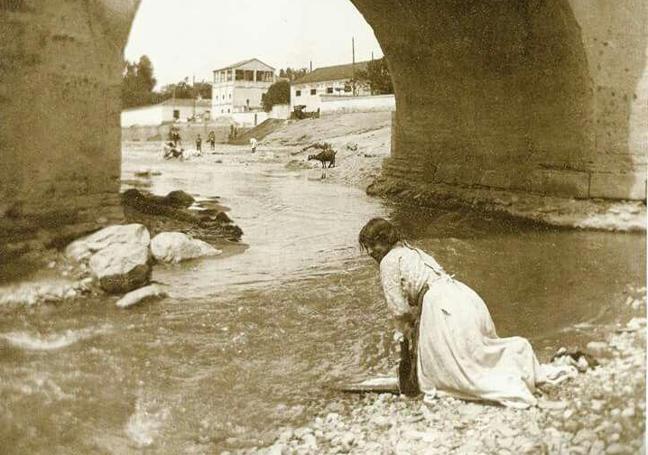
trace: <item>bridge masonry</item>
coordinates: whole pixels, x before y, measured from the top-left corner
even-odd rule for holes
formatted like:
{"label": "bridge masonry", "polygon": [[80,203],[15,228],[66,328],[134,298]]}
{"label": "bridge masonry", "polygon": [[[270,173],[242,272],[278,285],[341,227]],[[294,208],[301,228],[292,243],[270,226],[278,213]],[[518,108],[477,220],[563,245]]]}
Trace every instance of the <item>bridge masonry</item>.
{"label": "bridge masonry", "polygon": [[[647,6],[643,0],[476,0],[351,0],[372,26],[386,56],[393,77],[398,107],[394,118],[392,156],[385,165],[385,174],[391,178],[459,188],[479,187],[580,198],[645,199],[648,80],[646,70]],[[32,249],[59,244],[79,234],[121,219],[118,198],[120,170],[120,87],[124,49],[139,0],[0,0],[0,259]]]}
{"label": "bridge masonry", "polygon": [[122,219],[119,198],[121,157],[120,130],[122,56],[136,4],[128,1],[110,2],[0,0],[0,233],[0,260],[29,251],[55,246],[81,234]]}
{"label": "bridge masonry", "polygon": [[[357,0],[356,4],[372,4],[375,11],[366,13],[384,49],[393,72],[398,107],[393,120],[392,157],[386,162],[384,175],[393,180],[457,187],[489,188],[566,197],[646,200],[646,155],[648,139],[648,74],[646,70],[646,49],[648,41],[647,5],[641,0],[608,1],[604,0],[469,2],[447,1],[425,2],[400,2],[402,8],[393,8],[390,1],[368,2]],[[395,32],[393,23],[409,24]]]}

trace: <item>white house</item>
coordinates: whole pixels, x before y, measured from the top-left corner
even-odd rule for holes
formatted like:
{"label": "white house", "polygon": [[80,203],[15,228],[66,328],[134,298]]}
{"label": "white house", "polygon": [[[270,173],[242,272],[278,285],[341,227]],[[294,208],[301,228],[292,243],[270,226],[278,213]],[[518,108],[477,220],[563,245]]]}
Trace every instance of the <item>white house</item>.
{"label": "white house", "polygon": [[302,105],[306,106],[305,111],[311,112],[320,109],[322,100],[321,96],[359,96],[372,95],[368,84],[356,82],[356,75],[358,71],[366,71],[369,61],[340,65],[318,68],[308,73],[304,76],[291,83],[291,111],[295,106]]}
{"label": "white house", "polygon": [[169,99],[155,105],[138,107],[123,110],[121,114],[121,127],[128,127],[136,125],[143,126],[156,126],[168,122],[179,120],[185,120],[194,117],[208,117],[210,114],[211,104],[211,100],[175,99]]}
{"label": "white house", "polygon": [[239,113],[262,111],[262,97],[275,81],[274,68],[257,59],[253,58],[222,68],[213,71],[212,110],[212,116],[226,116]]}

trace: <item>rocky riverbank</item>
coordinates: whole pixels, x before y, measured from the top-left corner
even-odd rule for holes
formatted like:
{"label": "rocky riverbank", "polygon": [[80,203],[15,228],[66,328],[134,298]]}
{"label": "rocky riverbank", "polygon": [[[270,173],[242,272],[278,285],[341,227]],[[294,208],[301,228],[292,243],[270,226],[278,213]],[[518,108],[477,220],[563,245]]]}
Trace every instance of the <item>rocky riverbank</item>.
{"label": "rocky riverbank", "polygon": [[633,290],[625,302],[619,302],[625,321],[603,326],[581,325],[574,328],[587,334],[588,350],[599,360],[599,365],[558,386],[546,386],[538,391],[539,406],[525,410],[519,410],[481,403],[472,403],[450,398],[438,398],[425,402],[420,398],[413,399],[387,394],[348,395],[328,403],[323,413],[301,428],[285,428],[271,446],[237,453],[290,454],[350,453],[359,454],[423,453],[428,454],[625,454],[644,453],[645,424],[646,328],[645,310],[646,306],[645,288]]}
{"label": "rocky riverbank", "polygon": [[447,208],[460,207],[467,207],[486,212],[559,227],[596,230],[631,232],[646,232],[646,205],[639,201],[580,200],[530,194],[516,193],[489,189],[448,187],[443,185],[432,186],[397,180],[380,176],[367,187],[367,194],[380,196],[398,203],[419,206],[423,208],[439,206]]}
{"label": "rocky riverbank", "polygon": [[381,172],[383,158],[389,157],[391,144],[391,112],[366,112],[328,115],[318,119],[310,119],[293,122],[266,137],[261,143],[261,147],[284,148],[289,151],[287,167],[291,168],[310,167],[308,168],[321,167],[318,161],[307,161],[307,156],[318,152],[311,150],[302,152],[303,148],[315,143],[328,142],[336,152],[336,167],[327,169],[325,181],[357,187],[364,190]]}
{"label": "rocky riverbank", "polygon": [[365,189],[371,195],[384,197],[400,204],[408,204],[424,207],[471,207],[475,209],[559,227],[615,231],[646,231],[646,205],[640,202],[601,200],[581,200],[495,190],[496,189],[450,187],[440,184],[432,185],[418,184],[405,180],[385,177],[382,173],[382,160],[390,155],[391,139],[391,116],[389,112],[374,112],[327,115],[321,118],[292,122],[265,138],[261,143],[261,147],[284,147],[290,151],[287,164],[289,168],[317,167],[319,163],[306,161],[307,155],[314,152],[301,152],[302,148],[314,143],[328,142],[337,152],[335,168],[328,169],[325,181],[353,186]]}
{"label": "rocky riverbank", "polygon": [[40,303],[55,303],[73,300],[84,296],[104,294],[127,294],[118,302],[118,306],[125,308],[145,299],[164,296],[164,290],[155,286],[149,286],[153,263],[174,263],[201,257],[218,255],[222,252],[213,246],[240,240],[242,232],[225,213],[223,208],[215,200],[197,203],[192,196],[182,191],[173,191],[165,196],[158,196],[135,189],[130,189],[121,194],[125,218],[130,224],[109,226],[86,237],[71,242],[64,251],[50,250],[24,257],[15,263],[6,265],[7,269],[14,269],[13,276],[1,277],[8,283],[0,286],[0,307],[31,306]]}

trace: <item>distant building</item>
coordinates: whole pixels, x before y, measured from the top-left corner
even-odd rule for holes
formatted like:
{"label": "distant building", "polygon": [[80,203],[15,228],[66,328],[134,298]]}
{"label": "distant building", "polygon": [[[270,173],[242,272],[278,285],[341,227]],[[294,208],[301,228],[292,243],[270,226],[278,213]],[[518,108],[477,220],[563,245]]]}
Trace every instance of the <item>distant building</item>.
{"label": "distant building", "polygon": [[198,119],[206,119],[210,116],[211,100],[207,99],[194,100],[192,99],[168,99],[159,104],[132,108],[123,110],[121,114],[121,127],[128,127],[136,125],[143,126],[156,126],[167,122],[180,121],[185,121],[191,118],[195,115]]}
{"label": "distant building", "polygon": [[213,71],[212,108],[213,117],[231,114],[258,111],[262,111],[262,97],[275,81],[275,69],[257,59],[253,58],[222,68]]}
{"label": "distant building", "polygon": [[297,105],[302,105],[306,106],[305,111],[317,111],[321,106],[321,96],[359,96],[372,95],[367,83],[354,82],[354,78],[358,71],[366,71],[369,61],[351,64],[340,65],[318,68],[291,83],[291,111]]}

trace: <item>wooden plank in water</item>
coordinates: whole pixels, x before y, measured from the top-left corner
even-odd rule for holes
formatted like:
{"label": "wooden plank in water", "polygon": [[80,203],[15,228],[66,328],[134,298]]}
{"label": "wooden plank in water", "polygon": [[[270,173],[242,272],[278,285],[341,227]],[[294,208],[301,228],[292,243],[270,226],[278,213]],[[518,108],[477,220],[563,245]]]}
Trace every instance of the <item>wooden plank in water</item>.
{"label": "wooden plank in water", "polygon": [[344,384],[341,384],[335,387],[335,390],[350,393],[387,393],[400,394],[398,378],[389,376],[391,377],[376,377],[367,379],[360,382],[356,382]]}

